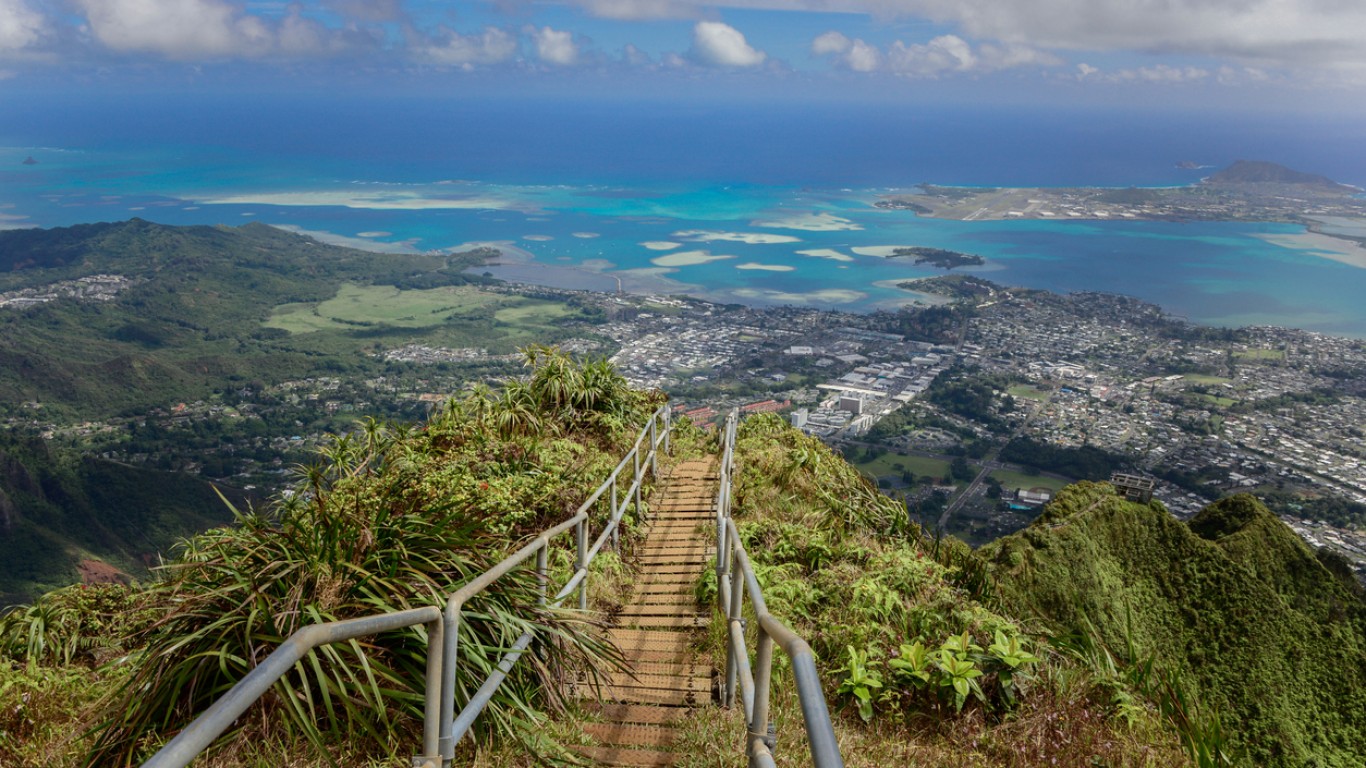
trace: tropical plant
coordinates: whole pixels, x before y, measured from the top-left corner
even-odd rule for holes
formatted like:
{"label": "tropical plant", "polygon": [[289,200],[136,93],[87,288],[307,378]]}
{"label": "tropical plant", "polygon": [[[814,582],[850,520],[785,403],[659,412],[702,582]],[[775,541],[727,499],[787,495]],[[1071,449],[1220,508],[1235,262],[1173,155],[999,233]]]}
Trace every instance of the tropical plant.
{"label": "tropical plant", "polygon": [[870,664],[867,651],[848,646],[847,650],[848,658],[846,665],[837,671],[844,674],[837,693],[852,696],[857,704],[859,716],[866,722],[872,720],[875,691],[881,689],[883,685],[880,673]]}
{"label": "tropical plant", "polygon": [[[480,389],[453,400],[421,430],[399,431],[371,422],[325,446],[316,465],[303,470],[298,490],[266,514],[236,511],[237,525],[192,538],[142,598],[158,618],[132,637],[144,649],[97,734],[89,765],[128,765],[160,738],[182,727],[301,626],[442,603],[447,595],[490,567],[522,539],[574,510],[616,463],[618,453],[653,409],[657,396],[629,391],[608,367],[593,367],[594,395],[584,395],[584,368],[556,350],[529,349],[530,380],[508,384],[499,396]],[[390,754],[420,713],[427,643],[421,626],[318,648],[279,681],[260,706],[270,717],[243,721],[239,728],[258,728],[265,718],[319,746],[338,737]],[[540,585],[529,571],[514,571],[467,604],[460,623],[457,706],[469,698],[519,636],[532,632],[538,640],[480,718],[481,728],[507,735],[531,734],[539,711],[560,707],[558,680],[569,674],[595,680],[597,665],[615,663],[615,653],[581,613],[539,605]],[[590,406],[619,422],[581,418]],[[551,562],[568,562],[557,550]]]}

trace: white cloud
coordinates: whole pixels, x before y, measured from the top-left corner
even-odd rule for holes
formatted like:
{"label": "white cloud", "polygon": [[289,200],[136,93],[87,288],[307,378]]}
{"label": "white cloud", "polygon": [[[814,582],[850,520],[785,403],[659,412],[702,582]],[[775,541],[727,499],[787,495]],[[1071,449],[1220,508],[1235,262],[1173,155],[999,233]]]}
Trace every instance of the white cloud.
{"label": "white cloud", "polygon": [[629,43],[625,45],[622,54],[622,61],[631,66],[649,66],[652,62],[651,57],[645,52],[634,45]]}
{"label": "white cloud", "polygon": [[949,72],[971,70],[977,62],[970,45],[964,40],[954,35],[941,35],[924,44],[906,44],[899,40],[892,43],[888,51],[889,67],[893,72],[913,77],[933,77]]}
{"label": "white cloud", "polygon": [[259,56],[267,53],[275,46],[272,32],[261,18],[247,14],[238,6],[219,0],[76,0],[77,5],[84,11],[95,37],[106,46],[116,51],[157,53],[173,59],[200,59],[230,56]]}
{"label": "white cloud", "polygon": [[1169,83],[1194,81],[1206,79],[1210,74],[1209,70],[1193,67],[1176,67],[1160,64],[1155,66],[1121,70],[1117,74],[1118,79],[1125,80],[1136,80],[1148,82]]}
{"label": "white cloud", "polygon": [[1056,56],[1026,46],[986,44],[974,49],[970,43],[955,35],[941,35],[923,44],[894,41],[885,52],[861,39],[852,39],[833,29],[816,37],[812,43],[812,52],[817,55],[826,55],[834,64],[859,72],[872,72],[884,69],[907,77],[935,77],[951,73],[986,72],[1025,66],[1055,66],[1062,63]]}
{"label": "white cloud", "polygon": [[872,72],[881,68],[883,56],[879,49],[861,39],[851,39],[839,32],[832,30],[816,37],[812,43],[812,54],[827,56],[835,63],[857,72]]}
{"label": "white cloud", "polygon": [[[1034,49],[1134,52],[1197,55],[1239,60],[1252,66],[1264,65],[1337,69],[1366,67],[1366,3],[1361,0],[704,0],[672,0],[699,8],[740,8],[866,14],[879,19],[918,18],[956,26],[957,35],[975,40],[992,41]],[[587,4],[598,0],[575,0]]]}
{"label": "white cloud", "polygon": [[850,49],[844,56],[845,63],[850,69],[860,72],[871,72],[880,68],[882,60],[882,54],[878,48],[860,39],[855,39]]}
{"label": "white cloud", "polygon": [[331,10],[348,19],[370,22],[394,21],[404,18],[401,0],[322,0],[322,6]]}
{"label": "white cloud", "polygon": [[518,41],[506,31],[492,27],[486,27],[481,34],[463,35],[443,27],[439,41],[416,45],[413,50],[417,58],[425,62],[441,66],[457,66],[468,67],[501,63],[510,59],[518,52]]}
{"label": "white cloud", "polygon": [[547,26],[542,28],[529,30],[530,34],[535,45],[538,57],[543,61],[560,66],[571,66],[577,62],[579,55],[579,49],[573,38],[572,32],[555,30]]}
{"label": "white cloud", "polygon": [[845,54],[852,46],[852,40],[845,35],[835,30],[830,30],[816,37],[812,43],[812,52],[819,56]]}
{"label": "white cloud", "polygon": [[753,67],[763,63],[767,57],[765,53],[750,46],[742,32],[722,22],[702,21],[695,25],[693,35],[693,56],[703,63],[724,67]]}
{"label": "white cloud", "polygon": [[641,20],[695,18],[701,12],[697,6],[677,0],[582,0],[582,5],[590,14],[603,18],[623,20]]}
{"label": "white cloud", "polygon": [[37,43],[45,32],[46,24],[44,17],[32,8],[23,0],[0,0],[0,55],[30,47]]}

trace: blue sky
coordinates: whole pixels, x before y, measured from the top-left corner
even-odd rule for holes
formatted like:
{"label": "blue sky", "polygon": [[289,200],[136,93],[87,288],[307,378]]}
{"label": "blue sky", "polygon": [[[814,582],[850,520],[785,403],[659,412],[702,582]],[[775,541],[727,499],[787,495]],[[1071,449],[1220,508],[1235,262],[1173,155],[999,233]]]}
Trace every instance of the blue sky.
{"label": "blue sky", "polygon": [[313,90],[343,87],[369,91],[595,98],[849,100],[1076,103],[1268,110],[1298,109],[1359,113],[1366,94],[1366,0],[733,0],[716,4],[683,0],[512,0],[441,2],[430,0],[0,0],[0,93],[55,88],[112,90],[149,88]]}

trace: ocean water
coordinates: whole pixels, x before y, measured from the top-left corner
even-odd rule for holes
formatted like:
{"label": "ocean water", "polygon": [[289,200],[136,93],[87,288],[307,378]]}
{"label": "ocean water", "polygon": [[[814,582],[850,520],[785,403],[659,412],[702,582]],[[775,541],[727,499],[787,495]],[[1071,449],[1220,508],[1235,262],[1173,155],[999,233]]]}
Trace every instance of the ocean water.
{"label": "ocean water", "polygon": [[1198,322],[1227,325],[1272,323],[1366,338],[1366,270],[1343,263],[1294,238],[1302,229],[1281,224],[1027,221],[953,223],[871,208],[880,193],[925,182],[978,185],[1163,185],[1191,183],[1207,172],[1176,169],[1179,159],[1217,166],[1242,158],[1268,159],[1366,186],[1360,126],[1262,121],[1229,127],[1227,120],[1187,115],[916,109],[577,104],[385,98],[327,99],[206,97],[178,101],[88,96],[78,102],[52,94],[28,96],[23,109],[0,113],[0,226],[57,226],[138,216],[169,224],[238,223],[255,220],[377,249],[446,249],[486,241],[505,245],[514,262],[491,270],[502,276],[582,287],[682,293],[757,305],[798,304],[865,312],[918,298],[895,283],[943,272],[876,255],[898,245],[932,246],[978,254],[988,263],[968,271],[1002,283],[1060,291],[1097,290],[1134,294]]}

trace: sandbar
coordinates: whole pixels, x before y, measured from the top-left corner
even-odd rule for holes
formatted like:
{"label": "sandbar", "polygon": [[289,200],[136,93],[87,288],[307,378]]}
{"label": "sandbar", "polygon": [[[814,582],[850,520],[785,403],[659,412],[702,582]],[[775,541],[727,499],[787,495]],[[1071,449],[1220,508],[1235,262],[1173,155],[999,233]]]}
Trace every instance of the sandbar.
{"label": "sandbar", "polygon": [[800,238],[784,235],[779,235],[764,233],[750,233],[704,230],[685,230],[673,233],[673,237],[698,242],[726,241],[754,245],[792,243],[801,242]]}
{"label": "sandbar", "polygon": [[392,236],[392,232],[382,231],[368,231],[357,233],[357,237],[364,238],[375,238]]}
{"label": "sandbar", "polygon": [[554,239],[552,236],[531,234],[532,235],[524,235],[522,239],[529,241],[542,242],[553,241]]}
{"label": "sandbar", "polygon": [[639,244],[650,250],[662,251],[675,249],[681,247],[681,243],[666,241],[646,241]]}
{"label": "sandbar", "polygon": [[864,227],[848,219],[822,212],[798,214],[769,220],[756,220],[751,222],[751,226],[788,229],[816,232],[853,231],[863,230]]}
{"label": "sandbar", "polygon": [[595,232],[576,232],[572,233],[572,237],[583,239],[589,239],[596,238],[600,236],[600,234]]}
{"label": "sandbar", "polygon": [[776,272],[786,272],[795,271],[795,267],[787,265],[764,264],[753,262],[747,262],[735,266],[736,269],[745,270],[756,270]]}
{"label": "sandbar", "polygon": [[1360,268],[1366,269],[1366,249],[1354,241],[1314,232],[1306,232],[1297,234],[1261,234],[1256,236],[1267,242],[1283,247],[1298,250]]}
{"label": "sandbar", "polygon": [[795,251],[797,254],[810,257],[829,259],[844,262],[850,262],[855,261],[853,257],[833,249],[809,249]]}
{"label": "sandbar", "polygon": [[703,250],[692,250],[668,254],[651,259],[651,263],[661,267],[675,267],[699,265],[715,261],[738,258],[732,255],[713,254],[709,251]]}
{"label": "sandbar", "polygon": [[847,289],[826,289],[803,293],[743,288],[732,291],[733,295],[743,298],[757,299],[775,303],[800,304],[818,303],[829,304],[842,304],[856,302],[866,298],[867,294],[859,291]]}
{"label": "sandbar", "polygon": [[868,246],[856,247],[850,248],[853,252],[860,255],[887,258],[894,257],[899,249],[910,248],[914,246],[898,245],[887,245],[883,246]]}
{"label": "sandbar", "polygon": [[269,205],[276,206],[343,207],[356,209],[397,210],[469,209],[506,209],[518,207],[510,201],[486,196],[473,196],[457,198],[438,198],[409,193],[388,191],[378,192],[310,191],[300,192],[251,193],[195,200],[200,204],[217,205]]}
{"label": "sandbar", "polygon": [[390,242],[379,242],[359,237],[350,237],[321,230],[309,230],[295,225],[283,224],[272,224],[275,228],[309,237],[326,244],[353,248],[370,252],[389,253],[413,253],[417,252],[413,245],[416,239],[396,243]]}

